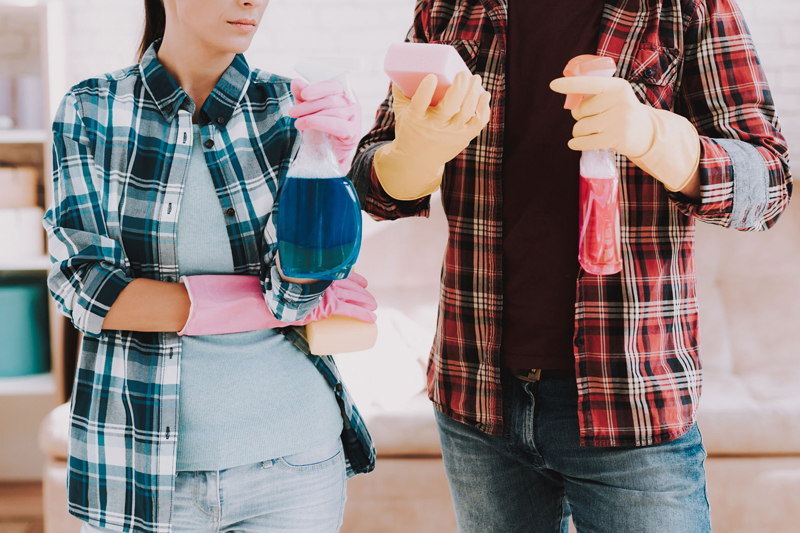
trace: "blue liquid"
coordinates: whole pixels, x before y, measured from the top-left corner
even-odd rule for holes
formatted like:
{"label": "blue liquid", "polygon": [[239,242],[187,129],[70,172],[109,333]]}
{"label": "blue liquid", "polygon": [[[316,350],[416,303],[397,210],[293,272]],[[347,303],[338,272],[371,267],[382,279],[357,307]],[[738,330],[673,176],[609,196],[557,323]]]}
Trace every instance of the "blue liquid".
{"label": "blue liquid", "polygon": [[277,228],[281,269],[287,277],[306,279],[333,280],[346,278],[357,259],[361,243],[361,218],[359,202],[353,186],[347,177],[331,178],[290,178],[284,184],[279,197]]}

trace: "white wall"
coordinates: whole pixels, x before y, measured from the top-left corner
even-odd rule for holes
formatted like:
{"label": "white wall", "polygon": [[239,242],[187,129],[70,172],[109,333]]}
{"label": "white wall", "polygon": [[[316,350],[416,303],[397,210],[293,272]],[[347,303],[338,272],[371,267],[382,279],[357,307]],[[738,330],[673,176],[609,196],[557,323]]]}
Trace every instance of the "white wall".
{"label": "white wall", "polygon": [[741,0],[739,4],[752,33],[762,62],[775,97],[778,113],[791,149],[800,148],[800,0]]}
{"label": "white wall", "polygon": [[[295,76],[293,65],[303,57],[312,56],[361,58],[365,69],[352,73],[352,83],[364,109],[364,131],[371,125],[378,106],[388,93],[389,81],[382,70],[383,57],[390,44],[403,40],[413,21],[414,0],[271,0],[264,20],[246,56],[251,66],[291,77]],[[70,85],[87,78],[132,64],[141,33],[143,17],[142,0],[65,0],[67,14],[69,58],[67,77]]]}
{"label": "white wall", "polygon": [[[403,39],[412,22],[414,0],[272,0],[260,29],[247,56],[251,65],[288,76],[293,76],[292,65],[303,56],[349,56],[363,58],[366,69],[353,75],[354,87],[363,104],[365,128],[369,125],[388,88],[388,81],[381,69],[383,55],[390,44]],[[69,47],[67,77],[70,84],[95,75],[131,64],[141,29],[143,0],[66,0]],[[792,146],[800,146],[800,0],[740,0],[740,5],[753,34],[775,96],[784,129]]]}

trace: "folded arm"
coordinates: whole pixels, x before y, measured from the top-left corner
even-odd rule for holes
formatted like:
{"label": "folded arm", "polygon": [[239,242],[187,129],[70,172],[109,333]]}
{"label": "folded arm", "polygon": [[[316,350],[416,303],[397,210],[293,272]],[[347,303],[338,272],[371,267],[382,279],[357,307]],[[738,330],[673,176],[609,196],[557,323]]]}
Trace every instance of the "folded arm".
{"label": "folded arm", "polygon": [[122,247],[110,234],[105,218],[101,193],[103,189],[102,174],[96,170],[90,138],[83,121],[80,102],[74,94],[68,92],[58,109],[53,127],[53,202],[44,218],[43,224],[47,232],[52,265],[48,280],[49,289],[60,311],[71,319],[76,328],[88,336],[99,337],[104,326],[105,318],[120,295],[133,280],[128,274],[127,261]]}

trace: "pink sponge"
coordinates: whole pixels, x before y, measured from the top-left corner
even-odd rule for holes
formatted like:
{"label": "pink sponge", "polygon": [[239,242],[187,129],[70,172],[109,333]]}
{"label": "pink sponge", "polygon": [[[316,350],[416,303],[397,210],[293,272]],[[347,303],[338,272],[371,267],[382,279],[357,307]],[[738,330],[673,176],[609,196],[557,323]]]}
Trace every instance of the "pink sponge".
{"label": "pink sponge", "polygon": [[468,68],[455,48],[449,45],[416,43],[404,43],[391,45],[385,59],[384,69],[394,84],[408,97],[412,98],[422,80],[429,74],[435,74],[438,79],[438,84],[432,100],[431,105],[436,105],[443,97],[447,90],[453,83],[457,74],[463,71],[470,72]]}

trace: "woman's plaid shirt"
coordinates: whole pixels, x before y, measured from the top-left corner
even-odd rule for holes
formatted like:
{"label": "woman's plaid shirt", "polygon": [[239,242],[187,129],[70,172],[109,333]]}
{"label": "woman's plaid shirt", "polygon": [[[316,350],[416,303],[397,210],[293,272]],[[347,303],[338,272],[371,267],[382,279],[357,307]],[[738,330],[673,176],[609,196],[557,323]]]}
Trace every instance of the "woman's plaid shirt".
{"label": "woman's plaid shirt", "polygon": [[[677,438],[695,422],[702,382],[694,258],[695,222],[699,220],[744,231],[766,230],[774,224],[789,202],[792,189],[786,143],[780,131],[772,96],[744,20],[733,0],[617,0],[606,3],[597,53],[617,60],[619,76],[631,82],[641,102],[684,115],[699,129],[702,144],[701,177],[702,200],[696,206],[680,195],[669,194],[661,184],[620,156],[623,269],[620,275],[600,277],[581,272],[577,275],[574,341],[582,445],[599,446],[650,445]],[[446,168],[441,190],[443,206],[449,222],[449,240],[442,272],[438,325],[429,365],[428,390],[437,410],[493,435],[504,432],[500,364],[502,312],[502,176],[507,6],[505,0],[418,0],[410,41],[455,45],[473,72],[480,74],[493,97],[493,117],[486,131]],[[372,169],[373,154],[382,144],[395,138],[391,96],[380,108],[374,128],[362,141],[351,175],[365,210],[378,220],[428,215],[429,198],[408,202],[395,201],[383,191]],[[531,147],[531,179],[536,179],[535,147]]]}
{"label": "woman's plaid shirt", "polygon": [[[45,218],[53,267],[49,277],[50,290],[61,311],[85,334],[72,397],[68,480],[69,512],[95,525],[116,530],[167,533],[171,531],[172,495],[175,483],[181,344],[176,333],[144,333],[102,330],[103,319],[121,291],[135,278],[177,282],[176,232],[184,181],[191,155],[193,102],[168,74],[156,57],[157,43],[150,48],[139,65],[73,86],[62,102],[54,123],[54,201]],[[310,313],[329,284],[299,285],[282,282],[273,263],[277,247],[274,222],[277,208],[276,196],[299,145],[299,135],[287,113],[292,101],[288,80],[250,69],[242,55],[235,58],[200,111],[204,152],[227,222],[236,274],[260,275],[266,300],[277,318],[291,322]],[[335,392],[344,418],[343,440],[350,475],[371,471],[376,457],[372,442],[331,358],[309,356]],[[284,331],[307,354],[307,345],[294,328]]]}

